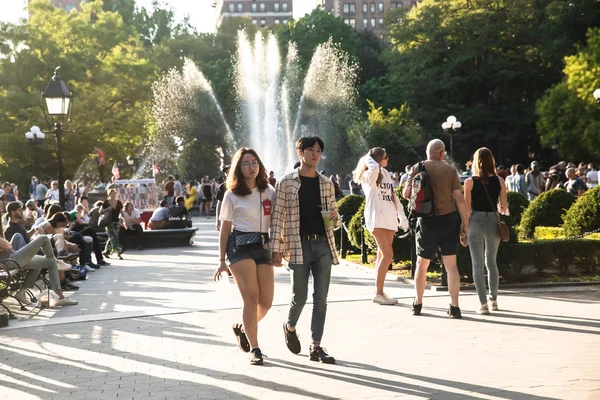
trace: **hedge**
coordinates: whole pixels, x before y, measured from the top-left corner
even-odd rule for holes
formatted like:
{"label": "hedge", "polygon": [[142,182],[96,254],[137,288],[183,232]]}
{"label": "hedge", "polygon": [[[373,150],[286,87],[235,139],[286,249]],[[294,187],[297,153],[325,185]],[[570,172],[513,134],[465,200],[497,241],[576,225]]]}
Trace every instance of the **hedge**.
{"label": "hedge", "polygon": [[563,238],[565,236],[563,228],[557,227],[547,227],[539,226],[535,227],[534,238],[538,240],[551,239]]}
{"label": "hedge", "polygon": [[533,200],[523,214],[519,228],[519,235],[523,238],[529,239],[533,237],[536,226],[551,226],[558,227],[563,224],[562,216],[571,206],[575,202],[576,197],[561,189],[553,189],[540,195]]}
{"label": "hedge", "polygon": [[507,197],[509,209],[509,216],[502,216],[502,218],[510,229],[510,242],[514,243],[518,241],[518,236],[517,231],[522,218],[522,215],[525,209],[527,209],[529,202],[527,198],[521,194],[516,192],[507,192]]}
{"label": "hedge", "polygon": [[[352,219],[356,214],[365,200],[362,196],[351,194],[338,201],[338,212],[342,218],[342,221],[348,228]],[[340,245],[340,234],[343,235],[344,246],[342,247],[346,250],[352,250],[357,251],[361,246],[350,249],[349,248],[351,244],[348,235],[342,227],[342,233],[336,232],[335,236],[336,246],[338,250],[342,248]]]}
{"label": "hedge", "polygon": [[565,232],[566,236],[575,236],[586,232],[590,232],[597,229],[600,229],[600,185],[584,193],[570,208],[565,215],[563,228]]}
{"label": "hedge", "polygon": [[[537,240],[526,242],[501,244],[497,258],[499,273],[506,282],[516,282],[524,280],[524,276],[533,274],[540,275],[555,271],[562,272],[575,271],[579,273],[583,272],[588,273],[600,271],[600,241],[592,239],[580,239],[567,241],[560,239],[553,240]],[[458,254],[458,263],[459,273],[472,281],[472,266],[469,248],[460,246]]]}
{"label": "hedge", "polygon": [[[361,245],[361,240],[360,233],[362,229],[362,219],[364,212],[365,203],[363,203],[348,225],[349,234],[348,234],[350,242],[356,248],[360,249]],[[405,231],[399,230],[393,242],[394,254],[394,260],[410,260],[411,255],[410,238],[399,239],[398,236],[403,235]],[[366,228],[365,231],[365,239],[367,247],[369,251],[374,251],[378,248],[375,239]]]}

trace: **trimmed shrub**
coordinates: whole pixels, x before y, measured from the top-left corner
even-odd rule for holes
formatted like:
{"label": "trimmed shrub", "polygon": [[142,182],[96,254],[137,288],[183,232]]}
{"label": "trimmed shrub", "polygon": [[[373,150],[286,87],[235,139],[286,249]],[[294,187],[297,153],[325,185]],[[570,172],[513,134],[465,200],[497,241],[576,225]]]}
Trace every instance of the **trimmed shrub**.
{"label": "trimmed shrub", "polygon": [[576,197],[561,189],[553,189],[540,195],[533,200],[523,214],[519,228],[519,233],[521,237],[528,239],[532,238],[534,234],[536,226],[548,226],[557,227],[561,226],[563,222],[562,217],[575,201]]}
{"label": "trimmed shrub", "polygon": [[[353,246],[359,249],[361,248],[361,234],[363,221],[364,211],[365,206],[366,202],[363,202],[360,207],[356,213],[352,218],[348,226],[349,234],[348,234],[350,242]],[[365,239],[367,246],[370,250],[375,249],[377,246],[374,237],[365,228]]]}
{"label": "trimmed shrub", "polygon": [[564,232],[563,228],[557,227],[547,227],[539,226],[535,228],[534,239],[539,240],[555,239],[564,237]]}
{"label": "trimmed shrub", "polygon": [[529,205],[529,201],[526,197],[519,193],[515,192],[507,192],[507,196],[509,207],[509,212],[514,221],[514,226],[518,226],[521,221],[523,212],[526,210]]}
{"label": "trimmed shrub", "polygon": [[529,203],[527,198],[521,194],[516,192],[507,192],[507,197],[509,208],[509,216],[502,216],[502,218],[510,229],[510,242],[518,242],[518,236],[517,231],[522,218],[523,211],[528,207]]}
{"label": "trimmed shrub", "polygon": [[[351,220],[357,213],[361,206],[365,201],[364,197],[351,194],[338,201],[338,212],[342,218],[342,222],[349,228]],[[343,232],[342,233],[336,232],[335,235],[336,249],[341,250],[340,235],[343,235],[343,248],[346,250],[352,250],[356,251],[360,249],[351,245],[348,235],[345,230],[346,229],[341,228]],[[351,249],[348,247],[354,247]]]}
{"label": "trimmed shrub", "polygon": [[565,232],[566,236],[575,236],[583,233],[592,231],[600,228],[600,185],[584,193],[567,212],[564,218],[564,223],[563,228]]}

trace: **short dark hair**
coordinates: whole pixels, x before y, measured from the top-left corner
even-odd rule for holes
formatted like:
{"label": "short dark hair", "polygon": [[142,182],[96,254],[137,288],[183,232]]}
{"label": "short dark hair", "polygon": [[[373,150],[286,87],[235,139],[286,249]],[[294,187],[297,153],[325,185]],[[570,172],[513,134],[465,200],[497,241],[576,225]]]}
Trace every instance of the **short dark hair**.
{"label": "short dark hair", "polygon": [[302,137],[297,140],[296,145],[296,149],[303,151],[307,148],[313,147],[317,142],[322,150],[320,151],[324,151],[324,143],[322,139],[321,139],[317,136],[305,136],[307,137]]}
{"label": "short dark hair", "polygon": [[168,206],[168,202],[166,200],[162,200],[160,203],[161,208],[162,207],[164,207]]}
{"label": "short dark hair", "polygon": [[79,200],[79,202],[83,201],[84,200],[88,200],[89,202],[89,198],[86,196],[81,196]]}
{"label": "short dark hair", "polygon": [[17,201],[12,201],[7,204],[6,209],[7,213],[9,213],[15,211],[19,209],[22,209],[22,205],[21,202]]}
{"label": "short dark hair", "polygon": [[184,197],[182,196],[177,196],[175,200],[175,203],[178,204],[181,202],[184,202]]}

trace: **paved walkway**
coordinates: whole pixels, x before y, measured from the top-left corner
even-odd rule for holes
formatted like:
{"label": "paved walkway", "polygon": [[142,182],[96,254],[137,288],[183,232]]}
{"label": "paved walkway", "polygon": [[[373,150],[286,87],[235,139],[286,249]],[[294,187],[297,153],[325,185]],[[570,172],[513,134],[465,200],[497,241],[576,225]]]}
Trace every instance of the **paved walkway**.
{"label": "paved walkway", "polygon": [[211,279],[217,257],[217,239],[212,220],[198,220],[199,231],[192,248],[127,252],[124,259],[91,274],[74,295],[81,302],[77,306],[23,313],[0,332],[0,399],[307,399],[600,399],[600,290],[595,287],[565,290],[535,290],[502,293],[498,303],[503,311],[487,316],[476,315],[477,299],[471,292],[461,295],[462,321],[446,318],[447,294],[429,292],[421,318],[409,314],[412,289],[394,280],[387,283],[389,294],[401,299],[397,306],[377,306],[371,302],[374,280],[373,272],[349,264],[334,267],[324,345],[339,361],[333,366],[308,361],[310,306],[306,307],[298,326],[304,351],[297,357],[286,349],[280,324],[285,320],[290,292],[289,280],[285,268],[276,269],[275,305],[259,327],[261,349],[269,356],[264,367],[250,367],[245,355],[238,350],[230,326],[240,319],[240,297],[234,284],[214,284]]}

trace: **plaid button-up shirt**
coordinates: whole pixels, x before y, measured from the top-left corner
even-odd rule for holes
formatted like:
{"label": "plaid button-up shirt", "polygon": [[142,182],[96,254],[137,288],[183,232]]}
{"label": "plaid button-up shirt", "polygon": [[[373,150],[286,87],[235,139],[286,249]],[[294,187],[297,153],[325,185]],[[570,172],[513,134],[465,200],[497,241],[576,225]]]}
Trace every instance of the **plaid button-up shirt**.
{"label": "plaid button-up shirt", "polygon": [[[271,245],[272,251],[282,253],[283,257],[291,264],[303,264],[302,241],[300,235],[300,226],[299,191],[301,184],[298,168],[279,180],[276,185],[275,203],[271,220]],[[322,209],[332,211],[337,209],[334,186],[328,178],[318,173]],[[332,253],[333,264],[339,264],[336,252],[333,229],[329,226],[326,230],[327,239]],[[341,221],[338,217],[335,223],[336,227],[341,225]]]}

